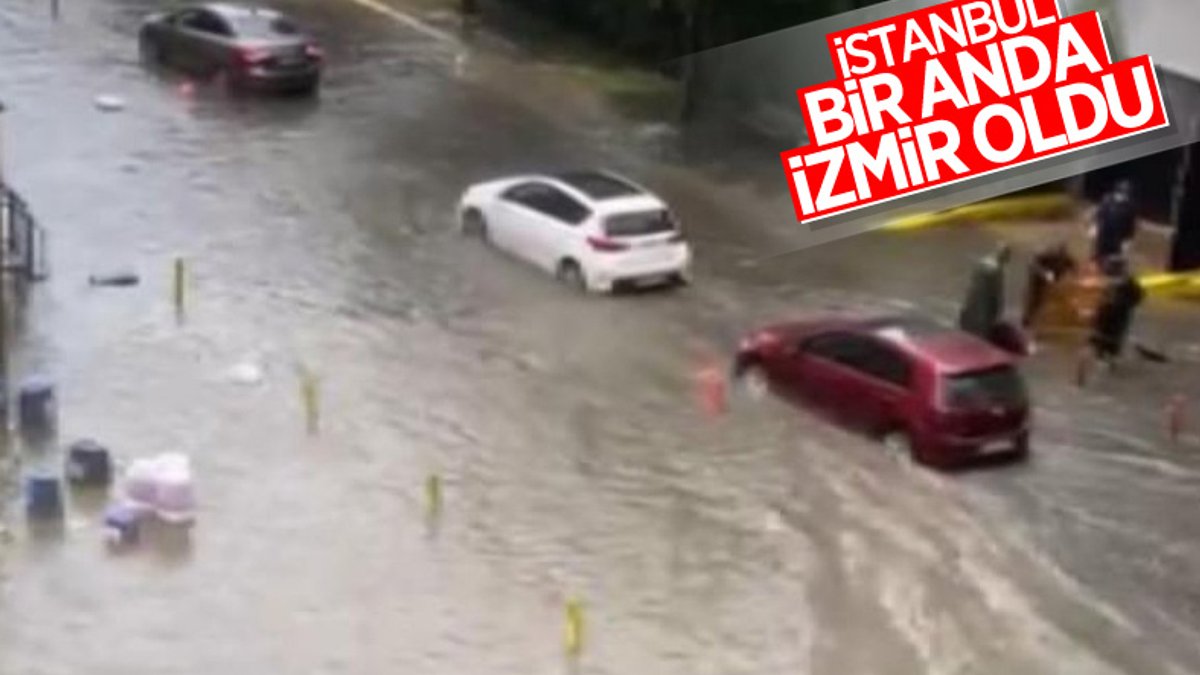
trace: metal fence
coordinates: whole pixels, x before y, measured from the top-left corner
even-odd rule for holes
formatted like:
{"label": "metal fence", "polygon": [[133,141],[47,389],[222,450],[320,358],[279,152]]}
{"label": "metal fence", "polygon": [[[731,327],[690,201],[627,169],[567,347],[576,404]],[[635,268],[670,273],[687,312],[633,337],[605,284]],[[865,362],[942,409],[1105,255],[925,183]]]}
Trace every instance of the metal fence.
{"label": "metal fence", "polygon": [[14,190],[9,187],[0,185],[0,235],[3,239],[3,269],[19,278],[29,281],[39,281],[47,277],[44,254],[46,239],[46,233],[38,224],[26,201]]}

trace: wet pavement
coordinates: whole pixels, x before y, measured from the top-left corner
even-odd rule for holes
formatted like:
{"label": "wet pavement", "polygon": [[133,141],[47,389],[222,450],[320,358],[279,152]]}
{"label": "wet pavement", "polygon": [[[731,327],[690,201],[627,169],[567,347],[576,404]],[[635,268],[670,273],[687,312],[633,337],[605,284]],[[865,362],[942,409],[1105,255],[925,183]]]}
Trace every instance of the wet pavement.
{"label": "wet pavement", "polygon": [[[239,100],[145,72],[137,63],[133,34],[150,1],[73,0],[56,27],[32,0],[0,6],[0,80],[8,173],[50,230],[52,279],[32,290],[14,358],[16,372],[48,372],[60,383],[61,439],[96,436],[126,459],[172,450],[192,455],[202,511],[190,538],[158,536],[126,555],[112,556],[101,545],[96,499],[76,499],[59,536],[36,536],[23,525],[13,490],[21,470],[55,458],[26,451],[9,473],[8,537],[0,540],[0,673],[545,673],[1179,673],[1200,671],[1200,443],[1194,435],[1180,448],[1165,441],[1162,405],[1172,393],[1200,398],[1196,310],[1155,302],[1141,330],[1177,357],[1169,368],[1143,363],[1077,392],[1068,351],[1049,349],[1029,365],[1039,406],[1034,460],[1030,464],[948,475],[905,467],[868,443],[778,404],[738,404],[727,418],[707,419],[694,406],[692,376],[705,349],[725,349],[748,326],[783,315],[828,306],[912,306],[949,316],[972,257],[990,248],[996,232],[977,230],[865,236],[769,260],[787,245],[786,219],[737,181],[717,187],[648,145],[645,128],[625,128],[530,73],[538,65],[482,52],[462,63],[453,48],[359,7],[315,0],[288,5],[317,29],[331,56],[327,84],[318,102]],[[697,244],[698,281],[691,289],[608,299],[575,297],[546,278],[457,236],[451,208],[463,184],[514,170],[579,164],[617,166],[674,202]],[[563,660],[563,606],[569,596],[585,602],[585,646],[578,664]],[[306,435],[297,371],[302,364],[320,377],[320,435]],[[178,255],[188,264],[187,308],[181,324],[171,304],[171,264]],[[142,274],[137,288],[90,288],[87,276],[129,268]],[[445,480],[442,515],[428,519],[423,486],[431,473]],[[265,379],[255,386],[233,381],[229,370],[246,361],[262,365]],[[105,114],[92,103],[101,92],[122,96],[126,109]]]}

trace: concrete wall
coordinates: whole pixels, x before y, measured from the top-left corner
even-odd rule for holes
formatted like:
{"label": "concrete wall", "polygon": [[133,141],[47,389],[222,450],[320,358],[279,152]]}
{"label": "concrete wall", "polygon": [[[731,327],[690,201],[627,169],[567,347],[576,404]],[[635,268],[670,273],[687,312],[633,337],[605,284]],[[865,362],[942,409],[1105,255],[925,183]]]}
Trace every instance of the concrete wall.
{"label": "concrete wall", "polygon": [[1106,27],[1110,34],[1110,47],[1118,58],[1131,55],[1150,54],[1158,65],[1193,79],[1200,80],[1200,51],[1197,47],[1196,37],[1200,24],[1200,0],[1060,0],[1060,5],[1067,14],[1098,9],[1106,19]]}

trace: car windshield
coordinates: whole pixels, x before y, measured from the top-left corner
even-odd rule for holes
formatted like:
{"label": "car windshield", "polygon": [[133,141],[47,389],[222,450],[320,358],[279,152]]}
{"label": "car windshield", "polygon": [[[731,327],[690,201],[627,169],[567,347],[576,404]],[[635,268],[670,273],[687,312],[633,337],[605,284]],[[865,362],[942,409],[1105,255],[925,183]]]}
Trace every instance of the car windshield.
{"label": "car windshield", "polygon": [[247,13],[242,15],[237,15],[229,18],[236,36],[255,39],[263,39],[298,35],[300,32],[298,27],[291,21],[278,15],[270,14]]}
{"label": "car windshield", "polygon": [[1020,406],[1026,403],[1027,395],[1024,383],[1017,370],[1009,366],[995,368],[950,376],[944,379],[944,401],[950,408],[975,408],[995,406]]}
{"label": "car windshield", "polygon": [[668,211],[664,209],[650,210],[619,214],[611,216],[605,221],[605,230],[608,237],[625,237],[657,234],[676,230],[674,219]]}

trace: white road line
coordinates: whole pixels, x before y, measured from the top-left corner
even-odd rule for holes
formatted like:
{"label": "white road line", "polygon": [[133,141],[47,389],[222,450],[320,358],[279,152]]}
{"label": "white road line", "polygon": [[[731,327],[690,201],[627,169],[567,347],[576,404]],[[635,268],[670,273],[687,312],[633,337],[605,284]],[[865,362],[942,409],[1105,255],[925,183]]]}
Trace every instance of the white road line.
{"label": "white road line", "polygon": [[440,29],[407,13],[401,11],[378,0],[348,0],[355,4],[379,13],[393,20],[436,40],[458,46],[460,41],[455,35]]}

